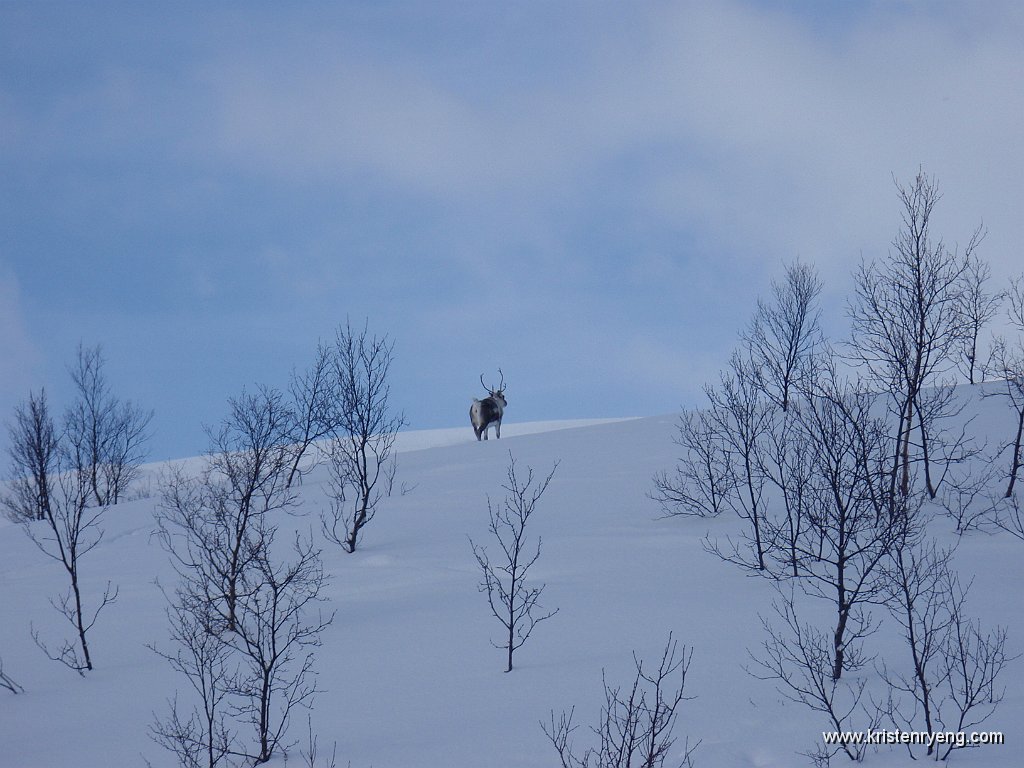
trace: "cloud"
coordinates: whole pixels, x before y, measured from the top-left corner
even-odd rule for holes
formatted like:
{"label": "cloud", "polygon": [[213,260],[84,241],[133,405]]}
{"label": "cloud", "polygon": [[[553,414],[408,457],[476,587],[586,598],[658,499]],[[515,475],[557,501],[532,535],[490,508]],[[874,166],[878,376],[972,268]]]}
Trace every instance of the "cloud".
{"label": "cloud", "polygon": [[[1024,95],[1011,81],[1021,57],[1021,14],[994,4],[981,13],[957,6],[901,12],[891,6],[871,6],[825,37],[803,17],[745,2],[633,8],[621,36],[602,30],[568,40],[571,68],[544,60],[519,64],[557,73],[548,82],[507,80],[476,48],[437,67],[430,45],[394,58],[370,55],[342,34],[300,51],[301,40],[258,54],[244,49],[227,53],[210,67],[220,152],[236,164],[281,177],[381,184],[474,210],[490,205],[546,208],[556,204],[585,207],[604,194],[622,205],[644,205],[662,220],[700,231],[720,250],[748,249],[775,262],[798,253],[845,269],[850,257],[871,242],[884,248],[896,219],[891,173],[906,179],[922,163],[964,200],[978,199],[977,209],[948,211],[953,231],[968,233],[982,213],[1008,230],[1001,246],[1023,234],[1011,208],[990,188],[1021,187],[1014,171],[1024,159],[1014,115],[1024,113]],[[478,69],[473,88],[451,72]],[[580,191],[591,182],[619,187]],[[629,165],[648,172],[631,176]]]}
{"label": "cloud", "polygon": [[[27,287],[14,294],[39,322],[49,357],[63,356],[85,327],[105,341],[121,327],[144,328],[153,339],[138,352],[140,371],[166,365],[194,378],[188,391],[228,390],[264,369],[270,378],[347,315],[390,333],[405,347],[422,422],[465,379],[500,365],[519,385],[517,408],[531,385],[546,417],[580,405],[580,381],[587,390],[589,415],[672,408],[714,374],[771,278],[795,257],[817,264],[826,282],[827,323],[841,332],[850,271],[859,258],[883,256],[900,223],[892,174],[907,182],[920,166],[937,176],[946,192],[934,225],[949,243],[962,242],[983,218],[990,234],[982,249],[1000,281],[1019,268],[1024,141],[1018,131],[1024,93],[1014,78],[1024,60],[1024,12],[1014,3],[662,3],[638,5],[529,2],[511,4],[308,4],[283,12],[272,5],[130,10],[121,5],[33,7],[0,27],[12,63],[0,76],[0,152],[12,193],[0,221],[13,235],[12,262]],[[203,325],[204,365],[192,366],[181,322]]]}

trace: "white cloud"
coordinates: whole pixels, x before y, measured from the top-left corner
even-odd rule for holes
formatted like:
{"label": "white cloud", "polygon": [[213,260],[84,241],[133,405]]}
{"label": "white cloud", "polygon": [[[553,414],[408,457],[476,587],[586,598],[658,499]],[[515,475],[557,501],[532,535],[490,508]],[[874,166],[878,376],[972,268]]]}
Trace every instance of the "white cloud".
{"label": "white cloud", "polygon": [[[0,127],[16,127],[0,151],[37,195],[11,220],[31,239],[35,221],[53,221],[53,265],[93,262],[111,295],[139,291],[149,307],[208,318],[225,372],[205,374],[233,377],[232,340],[255,302],[284,339],[321,336],[346,315],[366,316],[410,346],[422,369],[445,368],[453,380],[499,363],[521,383],[531,375],[571,402],[582,378],[600,403],[639,402],[657,383],[674,392],[697,386],[724,359],[758,292],[795,256],[815,263],[825,277],[830,326],[840,328],[850,269],[858,258],[883,255],[900,222],[892,173],[907,181],[920,165],[938,177],[947,195],[937,213],[936,232],[962,242],[983,218],[990,234],[983,249],[999,280],[1019,269],[1019,243],[1024,240],[1024,141],[1018,133],[1024,94],[1017,75],[1024,61],[1024,12],[1013,3],[755,3],[733,2],[635,5],[522,3],[508,6],[310,6],[284,13],[272,8],[212,9],[193,17],[169,10],[156,46],[148,10],[131,18],[108,10],[107,22],[60,46],[58,30],[32,51],[54,50],[70,77],[51,77],[34,52],[22,62],[34,76],[24,84],[0,80]],[[182,263],[166,293],[148,270],[166,242]],[[52,337],[86,326],[95,307],[60,305],[68,322],[52,322]],[[110,268],[111,252],[138,251],[137,273]],[[35,317],[43,317],[52,295],[23,295]],[[181,329],[169,322],[153,335],[173,340]],[[270,352],[251,366],[273,371],[278,362]],[[491,337],[500,341],[495,361],[484,360]],[[69,283],[65,294],[92,288]]]}
{"label": "white cloud", "polygon": [[841,272],[866,243],[883,249],[897,220],[890,172],[907,179],[921,163],[957,195],[959,205],[946,211],[952,237],[966,236],[982,214],[991,223],[993,258],[1024,234],[1016,212],[1019,173],[1024,156],[1016,115],[1024,114],[1024,93],[1014,77],[1021,63],[1021,15],[1008,7],[986,6],[987,15],[959,5],[940,12],[882,4],[856,15],[851,27],[823,37],[796,16],[743,4],[715,3],[631,11],[636,24],[617,35],[595,33],[582,44],[572,76],[556,77],[543,87],[508,84],[477,49],[459,61],[496,90],[488,98],[425,66],[415,50],[398,59],[352,53],[343,36],[308,56],[288,43],[267,55],[235,51],[211,68],[222,152],[239,164],[288,177],[391,183],[434,199],[475,207],[488,203],[545,207],[569,194],[579,206],[588,206],[590,175],[635,153],[664,151],[665,159],[644,178],[624,187],[663,219],[703,231],[723,249],[744,249],[775,261],[801,253]]}

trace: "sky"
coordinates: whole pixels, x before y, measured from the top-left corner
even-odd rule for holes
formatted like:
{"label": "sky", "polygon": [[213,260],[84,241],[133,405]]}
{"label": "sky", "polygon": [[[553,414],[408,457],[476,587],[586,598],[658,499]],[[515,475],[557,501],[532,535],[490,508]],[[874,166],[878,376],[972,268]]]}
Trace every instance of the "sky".
{"label": "sky", "polygon": [[79,343],[102,346],[112,390],[155,413],[149,455],[155,460],[198,454],[207,447],[203,429],[225,416],[227,398],[257,384],[282,388],[347,318],[395,341],[391,396],[412,429],[467,425],[469,401],[504,372],[509,421],[662,414],[700,402],[700,387],[716,377],[757,301],[794,258],[815,264],[825,282],[823,324],[842,337],[851,271],[860,259],[885,258],[901,221],[894,180],[909,183],[920,168],[937,179],[943,192],[933,226],[950,247],[965,243],[980,224],[989,232],[980,251],[999,282],[1024,269],[1024,7],[1015,2],[611,2],[73,3],[0,1],[0,421],[42,386],[58,413],[72,396],[67,368]]}

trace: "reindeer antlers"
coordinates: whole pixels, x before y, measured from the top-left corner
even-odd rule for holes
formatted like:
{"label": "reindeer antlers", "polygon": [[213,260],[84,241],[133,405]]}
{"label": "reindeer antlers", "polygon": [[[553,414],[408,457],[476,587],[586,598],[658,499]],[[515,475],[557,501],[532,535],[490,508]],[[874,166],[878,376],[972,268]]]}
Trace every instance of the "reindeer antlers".
{"label": "reindeer antlers", "polygon": [[498,388],[491,388],[484,382],[483,378],[483,374],[481,372],[480,379],[481,384],[484,388],[484,389],[491,393],[504,391],[504,379],[502,369],[498,368],[501,379],[501,381]]}

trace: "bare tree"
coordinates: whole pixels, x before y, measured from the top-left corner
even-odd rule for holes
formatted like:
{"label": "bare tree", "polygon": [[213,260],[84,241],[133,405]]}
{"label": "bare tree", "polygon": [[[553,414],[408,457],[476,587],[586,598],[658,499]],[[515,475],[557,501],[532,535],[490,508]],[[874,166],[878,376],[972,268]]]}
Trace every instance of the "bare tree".
{"label": "bare tree", "polygon": [[910,492],[911,435],[916,420],[920,436],[925,483],[933,499],[938,489],[931,475],[931,456],[936,450],[930,444],[931,422],[940,417],[936,409],[923,407],[923,390],[947,369],[962,337],[961,288],[967,265],[983,235],[980,228],[974,232],[962,256],[950,252],[941,240],[934,241],[930,232],[934,209],[941,197],[937,183],[920,171],[911,187],[896,185],[903,208],[903,225],[894,242],[889,261],[883,264],[862,262],[855,274],[855,299],[848,309],[852,324],[851,350],[853,359],[867,368],[882,387],[890,392],[896,420],[896,454],[902,460],[893,466],[892,485],[906,495]]}
{"label": "bare tree", "polygon": [[[880,673],[892,691],[909,697],[912,703],[911,711],[905,712],[899,700],[891,698],[886,711],[899,729],[924,731],[931,737],[938,727],[940,686],[946,673],[944,651],[947,637],[953,618],[954,593],[950,564],[953,550],[938,548],[934,542],[923,541],[921,529],[909,521],[896,536],[884,569],[887,585],[887,601],[892,615],[901,630],[910,658],[908,671],[890,670],[883,662]],[[935,745],[929,742],[927,754],[933,755]]]}
{"label": "bare tree", "polygon": [[93,669],[93,665],[87,635],[95,624],[101,611],[116,600],[117,589],[108,584],[94,609],[86,611],[81,588],[80,560],[100,543],[103,533],[99,526],[104,507],[92,507],[88,505],[92,491],[92,476],[87,469],[62,456],[63,461],[57,468],[45,525],[41,530],[28,521],[23,521],[22,525],[27,534],[42,552],[61,564],[69,580],[68,590],[55,599],[51,599],[51,604],[75,629],[76,641],[64,640],[57,651],[51,652],[33,627],[33,639],[49,658],[62,663],[80,674]]}
{"label": "bare tree", "polygon": [[[263,764],[281,747],[294,706],[308,704],[315,691],[310,648],[319,644],[319,634],[334,617],[310,619],[305,611],[318,598],[324,579],[317,549],[296,540],[297,561],[283,566],[270,559],[277,529],[269,514],[290,509],[296,499],[287,482],[293,463],[293,413],[278,391],[262,387],[229,400],[230,413],[216,429],[207,429],[211,443],[205,467],[195,477],[174,469],[163,479],[158,534],[182,579],[172,610],[177,651],[163,655],[175,669],[187,677],[199,700],[186,715],[172,702],[170,715],[154,727],[154,737],[187,764],[207,768],[241,759]],[[257,746],[253,751],[241,746],[233,728],[240,717],[255,727]]]}
{"label": "bare tree", "polygon": [[[864,705],[865,683],[863,679],[852,682],[841,681],[834,673],[833,648],[828,634],[799,619],[796,607],[796,596],[792,583],[787,588],[776,583],[777,597],[773,604],[773,610],[781,621],[781,626],[762,617],[761,621],[767,635],[760,652],[752,655],[754,666],[749,672],[758,679],[775,681],[781,694],[788,699],[824,715],[830,728],[837,732],[849,731],[855,718],[861,718],[867,730],[878,726],[882,716]],[[818,765],[827,766],[831,757],[843,751],[852,761],[861,761],[867,750],[867,744],[842,743],[833,747],[820,744],[808,755]]]}
{"label": "bare tree", "polygon": [[171,470],[162,482],[160,512],[157,518],[160,541],[171,555],[179,574],[212,604],[217,604],[229,632],[235,629],[240,588],[244,574],[273,536],[273,527],[265,520],[271,511],[289,509],[295,502],[294,492],[286,485],[292,457],[290,440],[292,416],[279,391],[261,387],[256,392],[229,399],[230,413],[217,429],[207,429],[210,445],[206,466],[195,478],[180,470]]}
{"label": "bare tree", "polygon": [[12,521],[31,520],[46,520],[51,513],[52,477],[58,463],[60,446],[59,439],[48,405],[45,389],[41,389],[38,396],[30,392],[28,402],[16,406],[13,424],[8,426],[10,467],[10,480],[7,493],[0,497],[0,501]]}
{"label": "bare tree", "polygon": [[339,426],[337,422],[337,402],[336,387],[339,381],[332,373],[332,349],[321,342],[317,347],[314,361],[306,371],[300,374],[293,371],[289,387],[295,420],[294,429],[294,456],[287,480],[287,486],[291,486],[296,479],[301,480],[302,473],[311,468],[301,469],[301,462],[316,442],[334,434]]}
{"label": "bare tree", "polygon": [[672,439],[683,451],[672,476],[663,470],[653,477],[654,491],[648,494],[651,499],[659,503],[666,516],[716,517],[726,508],[728,495],[735,491],[737,484],[721,438],[710,420],[708,413],[703,411],[684,411],[678,421],[678,435]]}
{"label": "bare tree", "polygon": [[[296,560],[283,564],[272,561],[272,541],[265,540],[245,572],[238,594],[235,625],[230,632],[225,626],[222,613],[192,581],[183,581],[168,612],[172,627],[173,652],[152,648],[187,680],[193,692],[191,705],[179,705],[178,694],[169,702],[170,714],[156,721],[151,730],[155,741],[175,754],[187,768],[214,768],[221,765],[236,765],[241,758],[253,765],[268,762],[277,751],[287,751],[290,745],[284,742],[295,706],[309,706],[316,691],[313,648],[320,646],[320,634],[333,620],[333,614],[311,613],[325,582],[318,549],[295,538]],[[236,731],[241,719],[254,726],[256,749],[245,748]]]}
{"label": "bare tree", "polygon": [[233,758],[239,749],[228,713],[228,699],[235,673],[231,660],[231,650],[223,638],[223,626],[220,614],[212,609],[208,601],[185,590],[179,590],[167,612],[170,621],[173,652],[163,651],[154,646],[149,647],[169,663],[174,671],[185,677],[192,690],[192,705],[180,704],[178,694],[168,702],[169,714],[155,721],[150,730],[155,742],[173,753],[184,768],[215,768],[234,764]]}
{"label": "bare tree", "polygon": [[668,763],[681,768],[692,766],[692,756],[700,742],[690,746],[688,739],[681,749],[674,749],[677,738],[674,734],[680,703],[693,698],[684,695],[687,674],[693,652],[685,646],[680,648],[670,634],[657,669],[653,672],[645,672],[643,662],[633,653],[636,674],[628,690],[609,686],[602,671],[602,677],[605,699],[597,726],[589,728],[597,739],[597,746],[586,748],[578,755],[570,738],[578,727],[572,724],[574,709],[567,713],[563,712],[557,722],[552,711],[549,724],[540,724],[558,753],[562,768],[660,768]]}
{"label": "bare tree", "polygon": [[[960,345],[960,356],[957,362],[959,368],[971,384],[976,383],[976,374],[980,372],[984,375],[979,357],[979,348],[981,332],[998,314],[1004,298],[1004,293],[989,291],[988,284],[991,279],[991,267],[973,252],[966,262],[966,267],[961,276],[961,283],[958,289],[961,334]],[[983,233],[978,236],[978,243],[985,237]]]}
{"label": "bare tree", "polygon": [[286,565],[272,562],[268,546],[259,550],[252,569],[247,570],[245,588],[239,596],[238,622],[231,641],[243,661],[244,669],[232,686],[233,694],[241,699],[235,710],[255,727],[258,751],[248,756],[257,764],[267,763],[279,748],[286,751],[290,745],[284,742],[293,711],[299,706],[308,707],[316,691],[313,648],[321,646],[320,634],[333,622],[333,614],[311,616],[310,611],[318,601],[325,579],[318,550],[296,538],[295,545],[296,559]]}
{"label": "bare tree", "polygon": [[[1007,662],[1011,660],[1006,651],[1007,631],[1001,626],[989,631],[983,630],[980,621],[968,618],[963,611],[969,586],[964,589],[955,578],[953,584],[953,596],[950,607],[952,617],[942,652],[943,674],[946,697],[938,716],[944,731],[963,733],[978,726],[994,713],[1004,696],[1004,689],[999,687],[999,678]],[[953,750],[971,745],[951,741],[940,758],[946,759]]]}
{"label": "bare tree", "polygon": [[356,550],[362,529],[373,519],[380,500],[391,493],[395,470],[394,443],[398,432],[405,424],[404,415],[392,413],[389,378],[394,346],[387,336],[370,336],[366,326],[357,332],[347,323],[338,330],[333,352],[337,406],[335,441],[329,458],[332,498],[330,509],[322,518],[324,534],[351,554]]}
{"label": "bare tree", "polygon": [[485,547],[476,545],[470,538],[472,550],[483,577],[478,590],[486,594],[491,612],[505,630],[502,640],[493,646],[507,651],[506,673],[513,669],[513,653],[526,642],[537,624],[555,615],[558,609],[540,614],[539,600],[546,585],[528,586],[527,579],[530,569],[540,556],[541,538],[537,538],[535,547],[529,545],[525,533],[526,525],[557,469],[557,462],[546,477],[535,484],[533,469],[528,467],[526,479],[521,480],[516,474],[515,461],[511,454],[506,483],[502,486],[507,494],[501,506],[494,505],[488,497],[489,530],[501,551],[498,561],[492,562]]}
{"label": "bare tree", "polygon": [[765,528],[765,478],[760,470],[761,442],[771,422],[772,412],[764,398],[758,382],[759,375],[753,363],[735,351],[730,359],[730,371],[721,373],[719,388],[705,386],[705,392],[709,400],[708,423],[720,442],[727,464],[721,471],[725,476],[735,478],[736,490],[724,496],[725,503],[732,507],[738,516],[750,523],[750,531],[744,533],[747,543],[743,546],[730,541],[727,549],[712,541],[704,542],[707,549],[725,560],[753,570],[767,573],[772,543]]}
{"label": "bare tree", "polygon": [[798,551],[808,563],[801,586],[807,593],[829,601],[836,607],[836,622],[833,634],[833,677],[838,680],[844,670],[855,669],[867,661],[858,650],[858,642],[875,628],[867,607],[881,600],[880,566],[888,551],[895,525],[906,517],[908,498],[890,496],[887,478],[886,426],[871,416],[873,397],[853,386],[832,382],[818,394],[808,397],[799,412],[802,427],[810,442],[810,455],[813,459],[813,494],[807,523],[808,537],[798,544]]}
{"label": "bare tree", "polygon": [[[799,575],[801,558],[797,550],[805,526],[809,471],[806,444],[790,415],[798,392],[811,390],[816,376],[816,358],[823,343],[816,303],[822,287],[814,267],[797,261],[786,266],[784,282],[772,282],[773,302],[759,301],[755,315],[742,335],[744,351],[732,353],[729,373],[722,374],[719,389],[705,388],[712,406],[703,420],[711,425],[702,435],[691,434],[691,442],[702,441],[709,447],[689,451],[702,459],[699,474],[682,488],[718,490],[724,485],[719,478],[727,478],[732,486],[717,495],[751,525],[746,537],[754,553],[753,562],[742,546],[729,541],[729,548],[707,540],[704,547],[722,558],[770,576]],[[777,492],[784,515],[771,515],[772,495]],[[721,444],[725,461],[710,449]],[[783,573],[772,568],[777,562],[783,566]],[[774,413],[769,403],[778,407],[780,413]]]}
{"label": "bare tree", "polygon": [[[996,684],[1007,660],[1005,627],[985,632],[978,621],[966,618],[965,608],[969,586],[963,587],[952,567],[953,550],[940,548],[925,538],[925,529],[916,512],[908,517],[893,542],[885,568],[888,606],[903,635],[910,662],[890,669],[883,662],[880,672],[891,691],[886,712],[899,729],[920,731],[928,734],[927,755],[946,760],[952,749],[967,746],[956,741],[943,742],[939,737],[950,732],[961,734],[985,721],[995,710],[1003,697]],[[945,743],[949,744],[946,750],[937,749]]]}
{"label": "bare tree", "polygon": [[100,346],[86,348],[79,344],[75,364],[69,369],[77,394],[77,399],[65,413],[65,432],[69,451],[76,465],[87,470],[91,495],[96,505],[116,504],[136,477],[145,455],[144,446],[148,436],[147,430],[153,415],[152,411],[145,411],[130,401],[122,401],[112,393],[103,369],[105,363]]}
{"label": "bare tree", "polygon": [[798,260],[785,266],[785,279],[781,284],[773,280],[771,285],[773,301],[769,303],[759,299],[755,315],[742,337],[751,354],[756,369],[759,373],[765,395],[784,411],[788,409],[792,396],[800,381],[806,374],[821,338],[819,323],[820,312],[815,305],[822,288],[822,284],[814,267]]}

